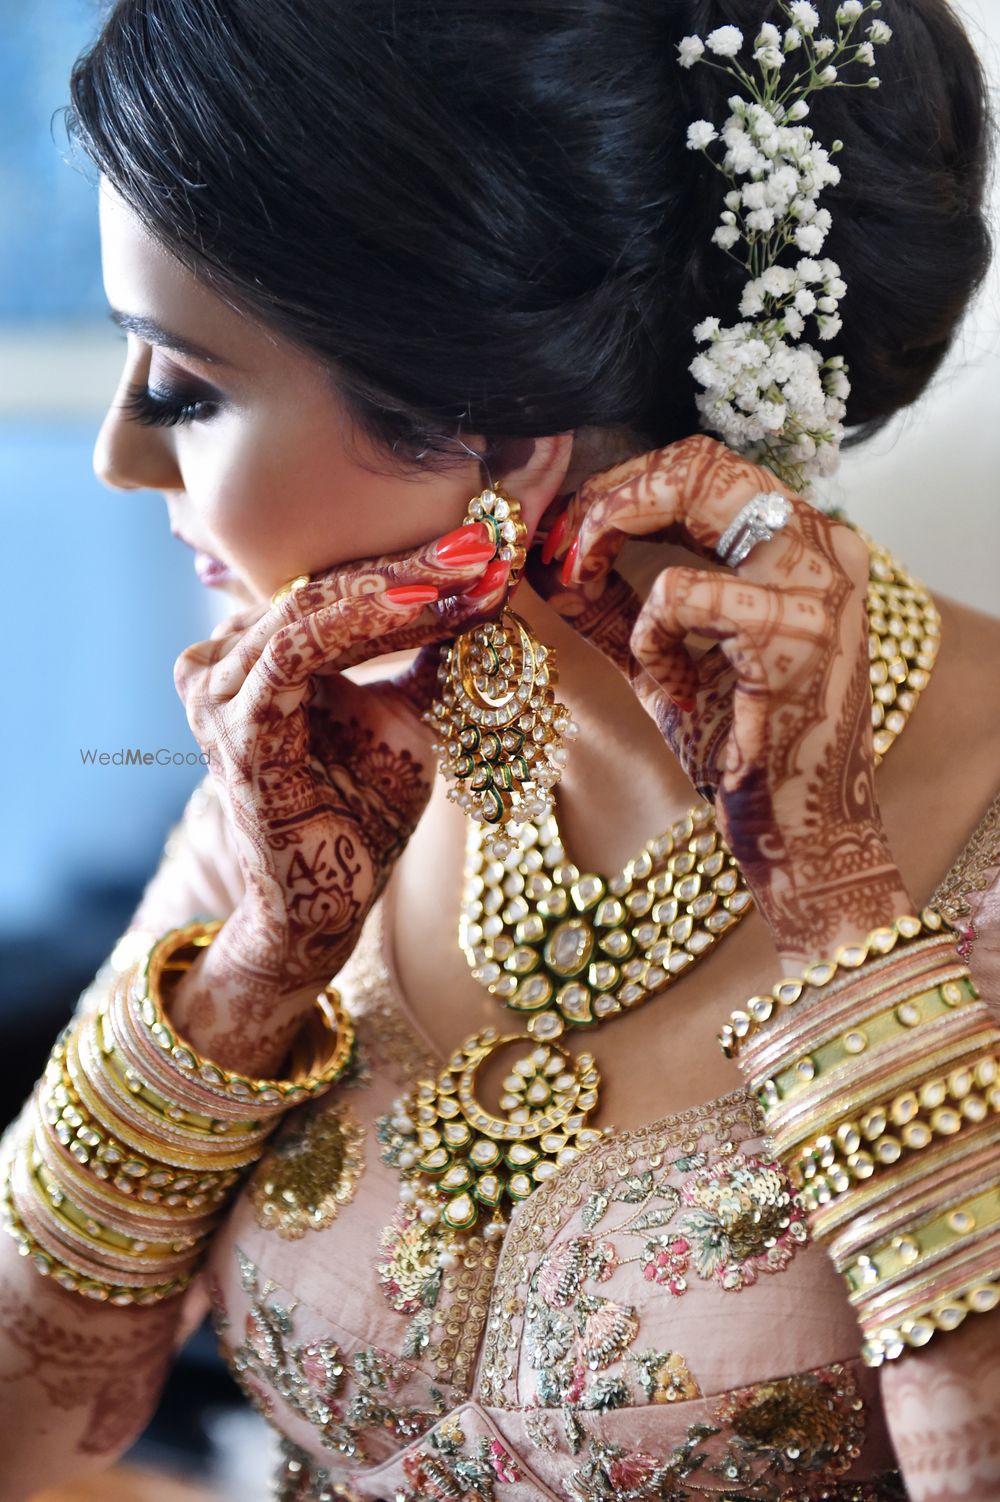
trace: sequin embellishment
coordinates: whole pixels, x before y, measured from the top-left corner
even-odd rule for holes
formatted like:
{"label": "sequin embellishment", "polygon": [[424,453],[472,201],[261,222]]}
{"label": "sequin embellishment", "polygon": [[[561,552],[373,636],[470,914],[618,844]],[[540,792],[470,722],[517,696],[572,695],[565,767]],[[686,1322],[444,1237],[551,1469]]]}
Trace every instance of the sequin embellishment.
{"label": "sequin embellishment", "polygon": [[257,1223],[289,1240],[301,1239],[308,1230],[321,1230],[328,1226],[353,1198],[364,1167],[364,1130],[348,1103],[343,1102],[323,1105],[280,1136],[256,1169],[248,1190]]}

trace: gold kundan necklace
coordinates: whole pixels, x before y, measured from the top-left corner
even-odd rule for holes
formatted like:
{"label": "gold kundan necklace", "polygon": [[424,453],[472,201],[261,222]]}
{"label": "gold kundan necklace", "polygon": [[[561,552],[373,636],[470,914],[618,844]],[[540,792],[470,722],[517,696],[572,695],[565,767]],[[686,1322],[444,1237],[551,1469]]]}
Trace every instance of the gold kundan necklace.
{"label": "gold kundan necklace", "polygon": [[[442,1240],[443,1256],[453,1256],[462,1233],[480,1227],[489,1239],[503,1235],[509,1208],[603,1136],[587,1123],[598,1105],[599,1071],[592,1053],[571,1053],[562,1040],[567,1028],[596,1026],[667,990],[712,950],[752,907],[752,899],[736,861],[720,837],[711,806],[702,802],[650,842],[613,877],[580,871],[567,856],[552,809],[525,824],[519,842],[502,860],[487,853],[490,826],[470,820],[458,937],[475,979],[507,1007],[526,1018],[523,1032],[502,1033],[490,1027],[464,1041],[435,1079],[422,1079],[379,1125],[384,1157],[400,1170],[407,1211]],[[908,720],[933,668],[940,639],[940,617],[927,590],[885,549],[863,533],[869,548],[869,649],[876,762],[880,762]],[[482,1103],[476,1081],[484,1062],[502,1049],[512,1054],[496,1108]]]}

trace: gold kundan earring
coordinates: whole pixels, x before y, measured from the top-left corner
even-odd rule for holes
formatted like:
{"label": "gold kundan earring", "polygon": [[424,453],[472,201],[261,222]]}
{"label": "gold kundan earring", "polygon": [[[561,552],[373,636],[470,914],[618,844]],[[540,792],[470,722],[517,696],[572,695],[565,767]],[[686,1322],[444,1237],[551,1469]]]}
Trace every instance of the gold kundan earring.
{"label": "gold kundan earring", "polygon": [[[447,796],[478,822],[499,828],[487,842],[487,853],[502,860],[516,844],[523,826],[552,812],[552,790],[568,757],[563,741],[574,738],[578,728],[553,693],[558,679],[555,652],[534,637],[525,621],[506,607],[498,620],[478,625],[442,646],[438,695],[423,717],[440,738],[434,743],[442,775],[452,783]],[[517,583],[524,565],[526,531],[519,502],[495,484],[472,499],[463,525],[485,522],[494,532],[497,558],[510,562],[510,586]]]}

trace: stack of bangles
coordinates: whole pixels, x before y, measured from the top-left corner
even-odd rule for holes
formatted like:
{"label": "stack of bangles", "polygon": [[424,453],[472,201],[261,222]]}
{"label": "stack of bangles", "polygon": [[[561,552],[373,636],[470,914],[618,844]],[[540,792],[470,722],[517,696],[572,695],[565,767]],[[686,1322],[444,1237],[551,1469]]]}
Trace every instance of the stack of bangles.
{"label": "stack of bangles", "polygon": [[862,1330],[862,1359],[873,1367],[960,1325],[968,1313],[989,1311],[1000,1301],[1000,1167],[995,1149],[1000,1131],[1000,1033],[955,948],[955,935],[938,912],[926,908],[919,917],[906,915],[792,979],[779,980],[769,996],[755,996],[723,1026],[719,1040],[725,1054],[736,1059],[763,1111],[766,1130],[808,1214],[809,1229],[843,1275]]}
{"label": "stack of bangles", "polygon": [[[251,1079],[200,1056],[169,1024],[166,1009],[171,981],[186,970],[223,925],[217,920],[197,920],[146,945],[136,958],[111,964],[108,983],[98,988],[96,1006],[79,1010],[56,1042],[44,1073],[16,1123],[4,1135],[0,1173],[0,1218],[23,1254],[64,1289],[119,1305],[155,1303],[181,1292],[190,1281],[234,1191],[289,1108],[325,1091],[345,1072],[353,1049],[353,1030],[333,985],[326,986],[292,1048],[289,1079]],[[125,935],[117,953],[135,951],[134,935]]]}

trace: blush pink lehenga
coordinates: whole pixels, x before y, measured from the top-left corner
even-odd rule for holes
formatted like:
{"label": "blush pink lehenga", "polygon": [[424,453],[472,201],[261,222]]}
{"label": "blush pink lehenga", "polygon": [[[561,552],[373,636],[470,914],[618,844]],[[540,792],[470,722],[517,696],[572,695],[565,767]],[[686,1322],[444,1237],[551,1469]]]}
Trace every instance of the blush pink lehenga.
{"label": "blush pink lehenga", "polygon": [[[501,1247],[476,1238],[459,1266],[437,1268],[424,1226],[399,1209],[397,1174],[380,1159],[376,1121],[418,1074],[442,1065],[398,993],[378,903],[338,984],[357,1021],[361,1060],[355,1078],[290,1116],[214,1241],[199,1289],[209,1299],[222,1351],[246,1394],[282,1437],[276,1502],[330,1499],[467,1499],[471,1502],[725,1499],[729,1502],[905,1499],[882,1414],[877,1374],[859,1361],[859,1332],[841,1280],[822,1249],[812,1243],[782,1168],[772,1159],[755,1103],[743,1089],[637,1129],[615,1133],[520,1204]],[[220,862],[221,810],[205,784],[192,799],[136,918],[155,927],[177,923],[177,890],[184,889],[188,915],[229,912],[236,888]],[[1000,997],[1000,796],[996,798],[933,897],[963,929],[962,945],[983,995]]]}

